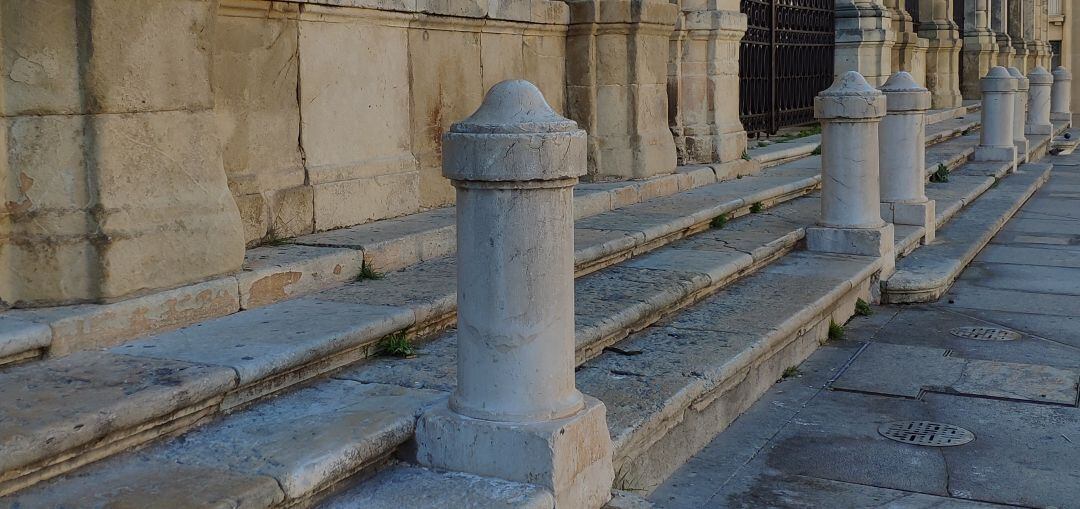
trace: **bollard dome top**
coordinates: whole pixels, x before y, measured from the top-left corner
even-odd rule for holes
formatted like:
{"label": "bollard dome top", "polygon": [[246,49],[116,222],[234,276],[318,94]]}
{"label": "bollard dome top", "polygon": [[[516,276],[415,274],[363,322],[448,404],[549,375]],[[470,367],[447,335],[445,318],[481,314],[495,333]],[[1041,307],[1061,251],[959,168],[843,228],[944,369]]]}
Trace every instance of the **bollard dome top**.
{"label": "bollard dome top", "polygon": [[1066,68],[1062,66],[1058,66],[1053,70],[1052,74],[1056,82],[1057,81],[1068,81],[1072,79],[1072,75],[1070,71]]}
{"label": "bollard dome top", "polygon": [[1005,67],[999,66],[994,66],[981,80],[981,92],[998,92],[1003,93],[1012,92],[1016,92],[1018,88],[1018,83]]}
{"label": "bollard dome top", "polygon": [[1031,85],[1050,85],[1053,83],[1054,79],[1053,75],[1048,72],[1045,68],[1038,66],[1027,75]]}
{"label": "bollard dome top", "polygon": [[557,114],[549,105],[538,88],[530,82],[522,80],[509,80],[498,83],[489,90],[480,107],[469,117],[452,125],[448,133],[443,136],[443,175],[457,184],[463,182],[521,182],[575,179],[587,172],[586,133],[573,121]]}
{"label": "bollard dome top", "polygon": [[1018,88],[1019,91],[1025,91],[1029,90],[1029,81],[1018,68],[1014,67],[1010,67],[1007,69],[1011,76],[1017,80]]}
{"label": "bollard dome top", "polygon": [[884,94],[870,85],[861,74],[855,71],[847,71],[835,80],[832,86],[820,93],[815,99],[815,117],[819,119],[873,119],[883,117],[886,112],[886,100]]}
{"label": "bollard dome top", "polygon": [[549,105],[538,88],[527,80],[507,80],[496,84],[487,93],[481,105],[472,115],[451,125],[450,132],[458,133],[472,133],[503,134],[568,132],[579,130],[576,122],[559,115]]}
{"label": "bollard dome top", "polygon": [[892,112],[915,111],[924,111],[929,109],[931,104],[931,94],[929,90],[918,84],[910,73],[901,71],[892,75],[881,88],[887,99],[887,111]]}

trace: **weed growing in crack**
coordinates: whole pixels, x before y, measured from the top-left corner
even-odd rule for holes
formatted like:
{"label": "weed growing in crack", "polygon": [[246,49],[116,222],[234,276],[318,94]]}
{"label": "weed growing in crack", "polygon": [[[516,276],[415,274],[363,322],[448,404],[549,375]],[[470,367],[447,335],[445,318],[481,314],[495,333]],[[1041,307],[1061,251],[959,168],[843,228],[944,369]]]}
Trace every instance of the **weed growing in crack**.
{"label": "weed growing in crack", "polygon": [[801,373],[797,366],[790,366],[783,371],[782,375],[782,379],[786,379],[790,378],[795,377],[801,374]]}
{"label": "weed growing in crack", "polygon": [[750,155],[744,150],[741,157],[744,160],[750,161],[751,159]]}
{"label": "weed growing in crack", "polygon": [[941,163],[940,162],[935,172],[930,175],[929,181],[933,183],[944,183],[949,182],[950,169]]}
{"label": "weed growing in crack", "polygon": [[822,148],[820,144],[815,147],[811,153],[811,155],[821,155],[822,151]]}
{"label": "weed growing in crack", "polygon": [[751,213],[757,213],[761,212],[764,208],[761,202],[755,202],[750,206],[749,211]]}
{"label": "weed growing in crack", "polygon": [[717,216],[710,221],[710,227],[719,229],[725,227],[729,220],[727,214],[722,214]]}
{"label": "weed growing in crack", "polygon": [[873,310],[867,302],[860,298],[856,301],[855,310],[855,314],[858,316],[869,316],[873,314]]}
{"label": "weed growing in crack", "polygon": [[279,237],[278,238],[277,234],[271,231],[267,235],[263,244],[265,246],[280,246],[284,245],[289,244],[288,239]]}
{"label": "weed growing in crack", "polygon": [[356,281],[375,280],[382,279],[385,275],[377,271],[370,265],[364,260],[360,271],[356,278]]}
{"label": "weed growing in crack", "polygon": [[843,339],[845,335],[844,327],[842,325],[838,324],[833,321],[830,321],[828,332],[828,341],[835,341]]}
{"label": "weed growing in crack", "polygon": [[390,357],[407,358],[415,357],[415,349],[408,337],[402,332],[398,332],[385,337],[379,342],[377,351],[378,355]]}

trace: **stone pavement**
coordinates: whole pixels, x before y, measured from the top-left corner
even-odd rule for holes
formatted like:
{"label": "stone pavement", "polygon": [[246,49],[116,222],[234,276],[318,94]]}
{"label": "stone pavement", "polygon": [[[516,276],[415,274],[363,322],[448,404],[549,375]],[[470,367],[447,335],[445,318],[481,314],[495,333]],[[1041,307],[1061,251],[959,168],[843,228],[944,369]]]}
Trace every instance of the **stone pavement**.
{"label": "stone pavement", "polygon": [[[979,255],[940,302],[922,305],[874,307],[872,316],[855,318],[847,324],[845,337],[822,347],[649,496],[650,501],[664,509],[851,507],[921,508],[926,507],[1080,507],[1080,411],[1077,407],[1077,383],[1080,378],[1080,155],[1047,158],[1055,166],[1051,181],[1035,195]],[[879,434],[879,425],[896,421],[933,421],[958,426],[975,434],[973,442],[949,447],[921,446],[889,440]],[[960,327],[998,327],[1021,333],[1018,340],[967,339],[951,333]]]}

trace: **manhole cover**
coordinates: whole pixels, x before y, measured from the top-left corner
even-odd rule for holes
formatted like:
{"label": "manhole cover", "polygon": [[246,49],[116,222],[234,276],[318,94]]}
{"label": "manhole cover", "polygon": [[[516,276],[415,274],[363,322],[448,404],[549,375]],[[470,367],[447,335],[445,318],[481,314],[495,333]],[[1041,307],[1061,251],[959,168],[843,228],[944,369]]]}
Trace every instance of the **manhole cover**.
{"label": "manhole cover", "polygon": [[1023,336],[1019,333],[1008,329],[991,327],[959,327],[950,330],[951,334],[958,337],[977,340],[992,341],[1011,341],[1020,339]]}
{"label": "manhole cover", "polygon": [[960,427],[943,423],[928,421],[899,421],[882,424],[878,429],[879,434],[892,440],[915,445],[938,447],[945,447],[963,445],[975,439],[974,433]]}

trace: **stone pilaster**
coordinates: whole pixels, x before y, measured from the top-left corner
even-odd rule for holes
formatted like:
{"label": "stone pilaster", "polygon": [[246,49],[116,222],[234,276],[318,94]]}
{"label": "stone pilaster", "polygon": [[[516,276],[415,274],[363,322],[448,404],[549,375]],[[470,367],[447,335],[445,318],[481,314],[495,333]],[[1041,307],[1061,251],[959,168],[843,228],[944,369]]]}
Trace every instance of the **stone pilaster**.
{"label": "stone pilaster", "polygon": [[5,76],[0,96],[0,131],[6,131],[6,168],[0,168],[0,180],[8,183],[4,198],[7,208],[0,220],[0,256],[3,260],[0,299],[9,304],[30,306],[113,301],[138,293],[183,285],[240,269],[244,255],[244,235],[237,207],[229,190],[223,166],[210,79],[216,2],[192,0],[85,1],[59,0],[48,2],[0,2],[4,28],[0,36],[0,75]]}
{"label": "stone pilaster", "polygon": [[989,0],[967,0],[964,5],[965,11],[963,33],[963,44],[961,53],[963,74],[960,78],[961,92],[964,99],[977,99],[981,96],[980,85],[980,80],[990,69],[993,65],[994,55],[998,49],[998,43],[994,32],[990,29]]}
{"label": "stone pilaster", "polygon": [[890,11],[892,18],[892,29],[895,35],[891,59],[893,72],[902,71],[910,73],[917,83],[925,83],[926,77],[926,56],[928,41],[919,37],[911,14],[905,9],[903,0],[885,0],[884,4]]}
{"label": "stone pilaster", "polygon": [[860,72],[866,80],[876,86],[882,84],[891,73],[892,48],[895,41],[891,27],[892,15],[879,0],[837,0],[835,18],[836,35],[834,54],[834,72],[838,77],[848,71]]}
{"label": "stone pilaster", "polygon": [[642,178],[674,172],[676,164],[676,149],[668,118],[668,48],[679,10],[678,5],[658,0],[573,0],[569,3],[571,22],[567,36],[566,50],[567,114],[588,132],[589,180]]}
{"label": "stone pilaster", "polygon": [[816,226],[806,228],[807,248],[813,251],[880,257],[882,278],[892,273],[895,265],[893,224],[884,222],[881,216],[879,180],[879,138],[878,125],[886,113],[887,102],[883,93],[875,89],[857,72],[849,71],[839,77],[830,88],[820,93],[815,99],[815,116],[822,124],[821,165],[822,177],[821,200],[821,215]]}
{"label": "stone pilaster", "polygon": [[994,34],[998,49],[994,54],[993,65],[1007,67],[1012,66],[1013,59],[1015,55],[1015,50],[1012,44],[1012,40],[1008,32],[1008,0],[990,0],[990,27]]}
{"label": "stone pilaster", "polygon": [[739,117],[739,49],[740,41],[747,28],[746,16],[736,10],[715,10],[687,1],[679,18],[679,27],[671,42],[672,61],[669,65],[671,73],[668,80],[670,108],[674,115],[671,127],[680,164],[723,162],[739,159],[746,149],[746,135]]}
{"label": "stone pilaster", "polygon": [[1012,64],[1025,74],[1033,68],[1029,66],[1029,50],[1028,37],[1030,36],[1025,29],[1025,19],[1030,17],[1031,13],[1025,8],[1025,4],[1032,0],[1008,0],[1007,6],[1008,8],[1007,21],[1008,31],[1014,50]]}
{"label": "stone pilaster", "polygon": [[597,509],[608,501],[613,480],[612,451],[603,402],[582,395],[575,386],[573,186],[586,171],[586,135],[575,123],[555,113],[532,83],[518,80],[496,83],[473,116],[453,125],[444,138],[443,172],[456,188],[458,261],[457,387],[447,403],[428,410],[416,424],[417,461],[427,466],[542,485],[554,494],[556,508]]}
{"label": "stone pilaster", "polygon": [[926,86],[932,93],[932,108],[947,108],[958,107],[963,103],[959,88],[959,54],[962,43],[957,25],[951,19],[951,3],[947,0],[920,0],[920,15],[919,36],[929,40],[927,53],[926,72]]}

